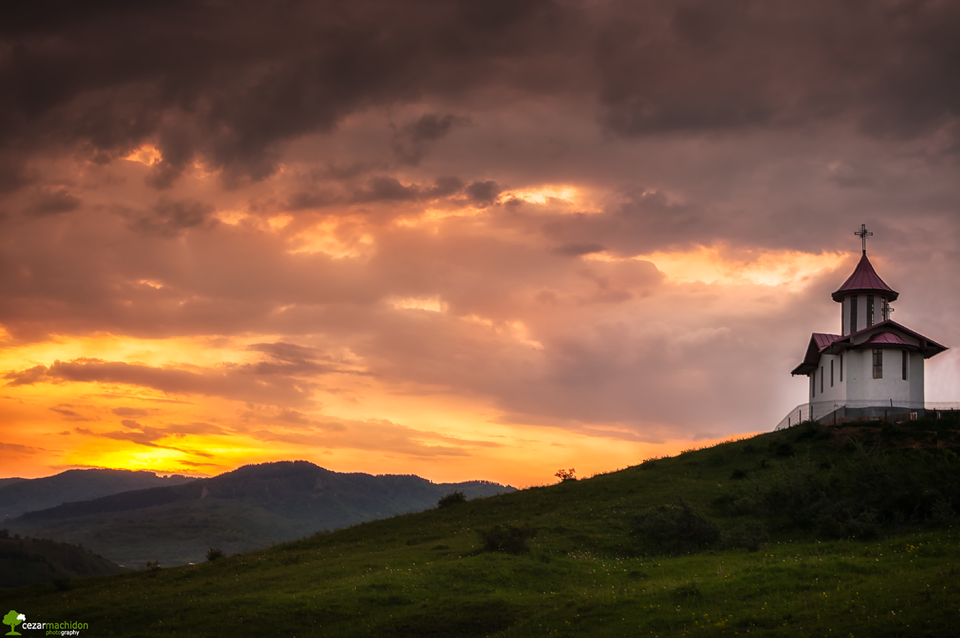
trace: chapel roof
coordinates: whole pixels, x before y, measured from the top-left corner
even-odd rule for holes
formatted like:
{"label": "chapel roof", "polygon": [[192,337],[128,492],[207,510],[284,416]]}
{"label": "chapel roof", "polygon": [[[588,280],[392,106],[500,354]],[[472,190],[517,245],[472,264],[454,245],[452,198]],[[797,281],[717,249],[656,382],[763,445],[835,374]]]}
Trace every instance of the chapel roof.
{"label": "chapel roof", "polygon": [[[809,374],[817,368],[822,354],[838,354],[846,350],[873,347],[898,347],[918,351],[926,359],[947,350],[948,348],[892,320],[887,320],[845,336],[823,333],[813,333],[810,340],[802,362],[791,373],[792,375]],[[904,340],[901,334],[917,340],[920,345],[913,345]],[[870,332],[874,333],[862,341],[858,339]]]}
{"label": "chapel roof", "polygon": [[882,332],[872,335],[867,341],[868,344],[879,344],[900,345],[905,346],[910,345],[899,336],[890,332]]}
{"label": "chapel roof", "polygon": [[895,301],[899,294],[887,285],[877,274],[864,251],[860,261],[852,274],[837,291],[831,294],[834,301],[841,302],[845,296],[861,292],[880,292],[890,301]]}

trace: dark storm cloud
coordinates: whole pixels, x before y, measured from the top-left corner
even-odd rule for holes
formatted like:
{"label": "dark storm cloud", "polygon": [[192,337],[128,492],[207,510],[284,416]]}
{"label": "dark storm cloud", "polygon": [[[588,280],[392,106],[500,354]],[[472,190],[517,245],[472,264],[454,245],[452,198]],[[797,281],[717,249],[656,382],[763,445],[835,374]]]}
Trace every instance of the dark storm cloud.
{"label": "dark storm cloud", "polygon": [[46,190],[40,191],[30,204],[23,210],[26,214],[35,216],[54,215],[76,211],[81,207],[82,203],[81,199],[71,194],[64,188],[54,190]]}
{"label": "dark storm cloud", "polygon": [[636,189],[624,196],[625,201],[602,214],[572,215],[552,220],[542,226],[543,232],[548,238],[563,242],[557,252],[569,255],[584,255],[606,249],[623,256],[632,256],[670,247],[705,245],[735,237],[744,230],[734,219],[724,219],[712,214],[703,205],[670,201],[664,193],[647,189]]}
{"label": "dark storm cloud", "polygon": [[[6,5],[0,13],[0,35],[5,52],[0,60],[0,142],[29,155],[32,147],[75,147],[98,163],[111,160],[150,140],[164,155],[147,180],[156,188],[169,188],[190,162],[202,157],[233,185],[264,178],[276,171],[280,144],[308,133],[332,131],[347,115],[370,106],[408,103],[430,95],[464,96],[471,91],[503,91],[515,95],[587,91],[598,99],[598,119],[614,134],[630,136],[679,131],[725,130],[794,123],[846,114],[858,118],[863,131],[876,136],[914,136],[960,114],[960,84],[954,81],[959,50],[960,4],[940,2],[808,2],[744,0],[721,4],[706,2],[457,2],[369,0],[354,2],[208,4],[168,3],[119,7],[113,2],[85,3],[81,12],[69,1]],[[409,164],[419,163],[425,147],[448,134],[460,115],[428,113],[401,130],[398,155]],[[17,184],[16,166],[0,182]]]}
{"label": "dark storm cloud", "polygon": [[415,122],[407,125],[394,137],[393,144],[394,153],[400,163],[418,167],[427,150],[428,143],[437,141],[447,136],[456,124],[466,123],[470,119],[451,115],[439,116],[429,112]]}
{"label": "dark storm cloud", "polygon": [[599,93],[602,105],[601,121],[613,132],[627,136],[684,131],[720,131],[773,125],[786,126],[839,115],[854,116],[869,135],[911,137],[934,129],[960,114],[960,88],[950,78],[960,51],[955,35],[960,21],[960,7],[953,3],[894,1],[873,3],[853,2],[765,2],[745,0],[727,3],[691,2],[651,5],[640,11],[631,3],[615,4],[600,28],[606,34],[598,48],[598,70],[603,77]]}
{"label": "dark storm cloud", "polygon": [[441,116],[431,113],[423,116],[415,123],[409,126],[408,130],[411,141],[415,142],[434,141],[442,138],[449,133],[454,123],[463,119],[450,115]]}
{"label": "dark storm cloud", "polygon": [[330,193],[324,192],[316,192],[299,191],[292,193],[283,206],[284,211],[297,211],[323,208],[338,202],[340,198]]}
{"label": "dark storm cloud", "polygon": [[213,206],[201,202],[189,200],[183,201],[173,201],[162,199],[148,211],[127,215],[131,218],[130,227],[141,234],[165,237],[174,237],[191,228],[207,226],[217,222],[212,217],[214,210]]}
{"label": "dark storm cloud", "polygon": [[380,202],[405,202],[428,201],[448,196],[456,193],[463,189],[463,184],[457,177],[440,177],[436,179],[432,187],[422,187],[416,184],[405,186],[394,177],[378,176],[370,179],[366,187],[355,192],[352,199],[357,203]]}
{"label": "dark storm cloud", "polygon": [[473,202],[484,206],[496,203],[498,196],[502,190],[496,182],[492,181],[485,181],[483,182],[474,182],[465,188],[465,192]]}
{"label": "dark storm cloud", "polygon": [[381,176],[369,180],[366,188],[356,192],[353,198],[354,202],[411,202],[420,199],[421,190],[416,185],[403,186],[396,178]]}
{"label": "dark storm cloud", "polygon": [[[8,52],[0,61],[0,80],[6,88],[0,107],[0,140],[23,148],[39,144],[76,145],[97,162],[117,157],[149,140],[155,142],[164,156],[148,180],[157,188],[168,188],[190,162],[201,155],[232,184],[265,178],[276,169],[278,143],[312,132],[330,131],[347,114],[368,106],[417,99],[426,91],[457,92],[507,72],[497,61],[508,55],[535,56],[545,43],[537,40],[562,29],[563,18],[549,2],[489,2],[481,9],[471,2],[436,3],[431,0],[399,4],[377,0],[351,3],[247,3],[242,6],[171,4],[119,8],[113,3],[90,3],[80,13],[68,2],[47,2],[16,11],[6,6],[0,16],[0,35]],[[419,143],[437,139],[454,123],[445,116],[427,117],[412,127],[411,134]]]}

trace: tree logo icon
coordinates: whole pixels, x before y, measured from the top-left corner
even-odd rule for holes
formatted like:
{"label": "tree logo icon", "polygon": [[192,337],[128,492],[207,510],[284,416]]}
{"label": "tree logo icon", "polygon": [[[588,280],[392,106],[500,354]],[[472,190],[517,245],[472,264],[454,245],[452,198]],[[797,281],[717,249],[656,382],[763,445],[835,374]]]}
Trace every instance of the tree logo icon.
{"label": "tree logo icon", "polygon": [[17,636],[22,635],[16,631],[16,626],[22,623],[26,618],[24,614],[16,612],[15,610],[11,610],[3,617],[3,624],[9,625],[11,627],[11,631],[6,634],[8,636],[12,635]]}

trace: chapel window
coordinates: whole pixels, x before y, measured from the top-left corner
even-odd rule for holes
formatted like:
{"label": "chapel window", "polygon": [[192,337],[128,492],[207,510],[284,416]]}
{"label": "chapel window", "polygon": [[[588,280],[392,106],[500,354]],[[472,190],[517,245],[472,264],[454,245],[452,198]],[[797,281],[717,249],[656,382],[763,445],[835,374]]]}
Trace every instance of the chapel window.
{"label": "chapel window", "polygon": [[882,357],[882,349],[878,348],[873,348],[873,379],[880,379],[883,377],[882,370],[882,364],[883,366]]}
{"label": "chapel window", "polygon": [[850,327],[849,332],[853,333],[857,331],[857,311],[858,299],[856,295],[854,295],[849,298],[850,308]]}

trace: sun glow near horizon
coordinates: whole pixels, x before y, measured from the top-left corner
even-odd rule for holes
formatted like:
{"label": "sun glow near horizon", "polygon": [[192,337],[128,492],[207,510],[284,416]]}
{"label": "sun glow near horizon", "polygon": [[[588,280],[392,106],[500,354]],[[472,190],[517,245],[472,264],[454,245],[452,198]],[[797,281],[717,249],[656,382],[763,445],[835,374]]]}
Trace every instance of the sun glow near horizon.
{"label": "sun glow near horizon", "polygon": [[[698,438],[650,436],[637,438],[631,429],[584,422],[577,427],[516,423],[498,423],[500,410],[481,397],[458,396],[441,384],[434,387],[389,381],[368,373],[368,363],[354,353],[309,347],[304,339],[262,334],[145,339],[105,333],[80,336],[57,335],[38,343],[10,345],[0,351],[0,369],[6,371],[5,403],[14,426],[5,442],[13,453],[8,474],[50,475],[60,468],[94,466],[214,475],[250,463],[302,458],[335,470],[375,473],[415,473],[439,482],[480,478],[519,485],[547,484],[558,467],[574,467],[587,475],[635,464],[651,456],[670,455],[697,445]],[[653,262],[672,286],[698,281],[718,286],[803,286],[809,278],[840,263],[845,257],[834,253],[815,255],[797,252],[739,251],[702,247],[694,251],[650,254],[629,259]],[[385,306],[395,313],[417,313],[470,330],[497,347],[525,347],[532,358],[557,356],[540,334],[542,320],[486,318],[475,313],[456,315],[441,294],[385,298]],[[587,255],[583,263],[617,261],[603,253]],[[161,291],[164,281],[142,278],[140,284]]]}

